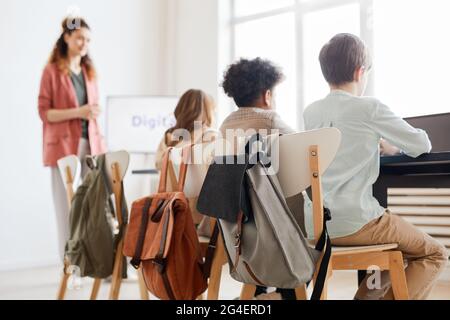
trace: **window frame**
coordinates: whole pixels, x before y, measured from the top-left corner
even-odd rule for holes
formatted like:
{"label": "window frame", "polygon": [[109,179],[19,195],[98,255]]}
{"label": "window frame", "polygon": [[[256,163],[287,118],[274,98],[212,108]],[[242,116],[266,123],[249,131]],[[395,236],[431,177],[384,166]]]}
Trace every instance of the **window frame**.
{"label": "window frame", "polygon": [[[296,58],[297,68],[296,72],[297,82],[296,98],[297,102],[296,110],[297,114],[297,129],[304,130],[303,118],[302,115],[305,108],[304,93],[305,90],[303,84],[304,83],[303,52],[304,47],[303,26],[304,16],[309,13],[357,3],[360,7],[360,34],[361,38],[366,44],[372,53],[374,49],[373,12],[373,0],[310,0],[305,2],[301,0],[295,0],[293,5],[263,12],[239,17],[235,15],[235,0],[230,0],[230,11],[231,15],[230,22],[230,54],[232,62],[237,59],[235,47],[235,35],[237,25],[290,12],[294,14],[295,18],[296,50]],[[374,91],[374,86],[373,81],[375,72],[371,71],[368,85],[366,91],[367,95],[373,95]]]}

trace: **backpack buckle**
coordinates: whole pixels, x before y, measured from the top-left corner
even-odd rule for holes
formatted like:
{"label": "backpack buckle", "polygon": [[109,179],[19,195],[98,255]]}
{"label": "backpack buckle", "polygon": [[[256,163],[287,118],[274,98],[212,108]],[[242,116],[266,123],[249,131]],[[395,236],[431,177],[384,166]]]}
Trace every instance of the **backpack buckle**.
{"label": "backpack buckle", "polygon": [[241,244],[241,235],[240,233],[236,233],[235,236],[235,243],[234,247],[237,248],[239,248]]}
{"label": "backpack buckle", "polygon": [[137,270],[139,269],[140,265],[140,260],[138,264],[133,258],[130,262],[131,266]]}

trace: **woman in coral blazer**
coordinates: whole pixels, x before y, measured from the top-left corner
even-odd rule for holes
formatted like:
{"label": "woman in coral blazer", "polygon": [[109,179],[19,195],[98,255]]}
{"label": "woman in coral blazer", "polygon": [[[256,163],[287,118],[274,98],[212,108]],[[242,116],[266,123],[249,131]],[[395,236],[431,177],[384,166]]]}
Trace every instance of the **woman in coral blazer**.
{"label": "woman in coral blazer", "polygon": [[81,18],[66,18],[62,24],[62,32],[55,45],[48,63],[43,72],[38,102],[39,114],[43,124],[43,165],[51,168],[52,188],[57,221],[60,254],[63,259],[65,244],[69,236],[69,214],[63,181],[57,169],[57,160],[69,155],[78,155],[83,164],[82,169],[82,177],[87,172],[83,161],[86,155],[95,155],[107,152],[106,148],[96,120],[100,112],[95,69],[88,53],[90,38],[90,29],[87,23]]}

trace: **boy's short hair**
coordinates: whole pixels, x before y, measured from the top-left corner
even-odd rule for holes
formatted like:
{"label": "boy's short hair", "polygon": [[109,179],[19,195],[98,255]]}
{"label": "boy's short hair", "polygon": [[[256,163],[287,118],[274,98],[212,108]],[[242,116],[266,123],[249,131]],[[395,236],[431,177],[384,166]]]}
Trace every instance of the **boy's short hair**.
{"label": "boy's short hair", "polygon": [[370,59],[366,45],[360,38],[354,35],[345,33],[341,33],[333,37],[321,50],[319,58],[323,75],[328,83],[332,85],[340,85],[354,81],[354,73],[358,68],[365,67],[366,69],[370,69]]}
{"label": "boy's short hair", "polygon": [[268,90],[271,90],[285,78],[281,70],[281,69],[268,60],[258,58],[260,57],[250,60],[241,58],[240,60],[229,66],[224,75],[224,79],[222,85],[224,91],[229,97],[233,98],[238,107],[247,107],[259,99],[258,98]]}

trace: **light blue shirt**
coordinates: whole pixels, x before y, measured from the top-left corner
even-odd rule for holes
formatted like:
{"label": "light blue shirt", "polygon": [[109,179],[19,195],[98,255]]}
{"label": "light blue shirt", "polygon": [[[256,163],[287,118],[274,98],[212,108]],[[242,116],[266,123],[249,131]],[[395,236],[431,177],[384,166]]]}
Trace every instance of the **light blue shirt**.
{"label": "light blue shirt", "polygon": [[[330,93],[327,97],[312,104],[305,110],[304,115],[305,126],[306,130],[310,130],[328,127],[334,127],[340,130],[342,134],[342,142],[335,159],[322,177],[324,205],[331,210],[332,220],[327,224],[329,233],[331,238],[343,237],[355,233],[368,223],[382,215],[385,210],[373,196],[372,187],[378,178],[380,165],[379,144],[381,138],[400,149],[409,156],[416,157],[431,150],[431,144],[426,132],[420,129],[415,129],[375,98],[367,97],[356,97],[344,91],[337,90]],[[313,237],[312,207],[310,199],[305,199],[305,225],[309,238]]]}

